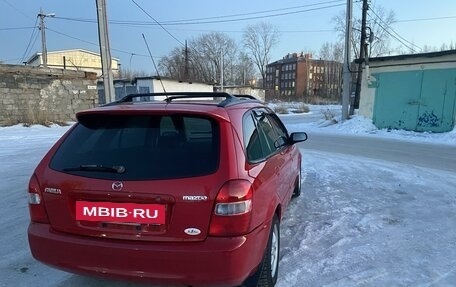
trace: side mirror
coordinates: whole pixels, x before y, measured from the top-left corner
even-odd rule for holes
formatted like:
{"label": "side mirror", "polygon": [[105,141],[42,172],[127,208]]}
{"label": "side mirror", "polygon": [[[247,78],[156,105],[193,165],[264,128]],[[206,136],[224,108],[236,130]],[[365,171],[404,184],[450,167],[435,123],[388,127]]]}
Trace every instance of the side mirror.
{"label": "side mirror", "polygon": [[290,139],[291,143],[292,144],[305,141],[309,138],[308,137],[307,133],[303,132],[295,132],[290,135]]}
{"label": "side mirror", "polygon": [[281,137],[278,138],[274,143],[274,145],[276,149],[286,145],[287,144],[286,139],[287,138],[285,138],[281,136]]}

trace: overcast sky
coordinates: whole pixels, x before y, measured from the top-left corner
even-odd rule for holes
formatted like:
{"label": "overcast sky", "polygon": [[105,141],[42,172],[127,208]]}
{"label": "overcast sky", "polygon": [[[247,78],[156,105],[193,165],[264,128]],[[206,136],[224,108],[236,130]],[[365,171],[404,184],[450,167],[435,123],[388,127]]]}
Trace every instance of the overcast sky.
{"label": "overcast sky", "polygon": [[[119,58],[123,67],[155,74],[141,33],[145,34],[152,52],[157,61],[173,49],[203,33],[214,31],[224,32],[241,44],[242,32],[247,25],[265,21],[276,26],[281,33],[280,43],[272,50],[272,61],[280,59],[285,55],[292,52],[311,51],[316,55],[323,42],[334,42],[339,39],[331,19],[345,10],[346,1],[330,0],[282,0],[278,1],[238,0],[225,1],[201,0],[192,1],[182,0],[153,1],[149,0],[107,0],[110,39],[113,56]],[[46,13],[55,13],[55,18],[46,18],[48,51],[81,48],[99,53],[96,17],[96,0],[65,1],[49,0],[0,0],[0,61],[11,64],[19,64],[37,52],[41,52],[41,41],[38,29],[34,29],[40,7]],[[372,2],[388,10],[394,10],[397,22],[390,27],[408,41],[418,46],[429,45],[439,47],[444,43],[456,42],[456,0],[377,0]],[[147,14],[163,24],[172,36],[156,25],[150,25],[153,21]],[[360,1],[354,0],[354,15],[360,15],[361,7]],[[167,25],[166,21],[191,20],[179,25]],[[399,41],[393,41],[392,47],[407,50]],[[371,17],[378,11],[372,10]]]}

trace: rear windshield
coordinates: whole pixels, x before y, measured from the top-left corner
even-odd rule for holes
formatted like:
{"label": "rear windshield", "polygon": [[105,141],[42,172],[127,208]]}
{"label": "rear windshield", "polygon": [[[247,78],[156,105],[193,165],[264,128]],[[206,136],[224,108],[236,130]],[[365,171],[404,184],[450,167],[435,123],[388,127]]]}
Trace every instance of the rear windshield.
{"label": "rear windshield", "polygon": [[118,180],[145,180],[178,178],[200,176],[213,173],[217,170],[219,161],[219,128],[217,122],[211,118],[199,116],[179,115],[134,115],[123,116],[115,115],[86,115],[80,118],[77,125],[60,146],[51,161],[50,167],[55,170],[87,177]]}

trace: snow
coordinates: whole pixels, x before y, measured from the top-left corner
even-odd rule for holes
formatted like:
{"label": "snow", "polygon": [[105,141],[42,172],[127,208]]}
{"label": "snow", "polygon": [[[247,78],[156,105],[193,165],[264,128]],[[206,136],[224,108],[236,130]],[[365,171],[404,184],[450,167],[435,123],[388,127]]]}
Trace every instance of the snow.
{"label": "snow", "polygon": [[[293,200],[281,225],[281,250],[278,287],[301,286],[454,286],[456,279],[456,192],[456,172],[357,156],[306,149],[306,142],[299,145],[303,154],[302,176],[302,195]],[[69,127],[51,127],[33,126],[29,128],[18,126],[0,128],[0,163],[2,205],[0,209],[0,245],[0,286],[144,286],[75,275],[50,268],[34,260],[29,251],[26,232],[29,219],[26,195],[28,181],[36,165],[50,147]],[[329,110],[335,118],[339,117],[340,106],[310,106],[310,113],[281,115],[290,131],[326,134],[350,134],[360,137],[377,137],[397,139],[412,144],[423,142],[430,143],[437,151],[440,146],[456,146],[456,131],[440,134],[379,130],[368,120],[358,115],[342,123],[327,125],[322,118],[323,111]]]}
{"label": "snow", "polygon": [[401,130],[395,130],[379,129],[373,125],[372,121],[369,119],[359,115],[354,115],[351,119],[338,124],[331,125],[326,128],[325,132],[353,134],[357,134],[376,135],[381,137],[385,137],[403,140],[411,140],[416,141],[436,143],[456,145],[456,129],[450,132],[445,133],[417,132]]}
{"label": "snow", "polygon": [[456,196],[454,192],[456,183],[456,174],[383,161],[332,154],[329,158],[327,153],[306,151],[303,166],[305,174],[302,190],[302,195],[293,202],[282,225],[282,244],[281,275],[278,286],[424,286],[453,286],[456,281],[456,234],[454,227],[456,216]]}
{"label": "snow", "polygon": [[[445,133],[417,132],[401,130],[397,130],[379,129],[373,125],[372,120],[360,115],[354,115],[349,120],[341,121],[341,106],[335,105],[320,105],[309,105],[310,109],[310,113],[302,114],[294,114],[278,115],[282,118],[294,117],[296,124],[292,124],[287,126],[290,131],[296,131],[303,130],[320,133],[343,134],[348,134],[379,137],[418,142],[436,143],[450,145],[456,145],[456,126],[452,131]],[[329,115],[329,119],[325,119],[325,115]]]}

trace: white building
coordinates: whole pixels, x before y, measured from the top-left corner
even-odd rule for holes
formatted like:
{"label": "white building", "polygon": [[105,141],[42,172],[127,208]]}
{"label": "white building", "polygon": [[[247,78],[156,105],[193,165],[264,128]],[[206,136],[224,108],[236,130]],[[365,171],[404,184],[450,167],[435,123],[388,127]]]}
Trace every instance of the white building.
{"label": "white building", "polygon": [[[214,90],[212,85],[208,84],[192,82],[184,82],[162,77],[160,82],[160,77],[154,76],[150,76],[146,77],[136,77],[133,81],[127,80],[114,80],[115,94],[115,99],[118,100],[127,95],[132,94],[164,93],[163,85],[167,93],[178,92],[213,92]],[[98,84],[99,104],[106,104],[103,82],[99,80]],[[152,100],[159,101],[164,100],[167,96],[158,96],[153,98],[148,98],[148,100]]]}
{"label": "white building", "polygon": [[[169,93],[174,92],[213,92],[213,86],[209,84],[193,82],[186,82],[178,81],[173,79],[154,76],[150,77],[138,77],[135,79],[137,91],[137,93],[141,94],[148,93],[161,93],[165,92],[165,91]],[[166,97],[164,96],[161,98],[157,98],[153,100],[162,100]]]}
{"label": "white building", "polygon": [[[47,54],[47,64],[48,68],[74,70],[79,71],[96,72],[98,77],[102,74],[101,54],[82,49],[70,49],[72,50],[48,51]],[[43,67],[43,60],[42,53],[36,53],[27,61],[27,65]],[[112,58],[111,68],[114,76],[119,74],[120,61],[116,58]]]}

